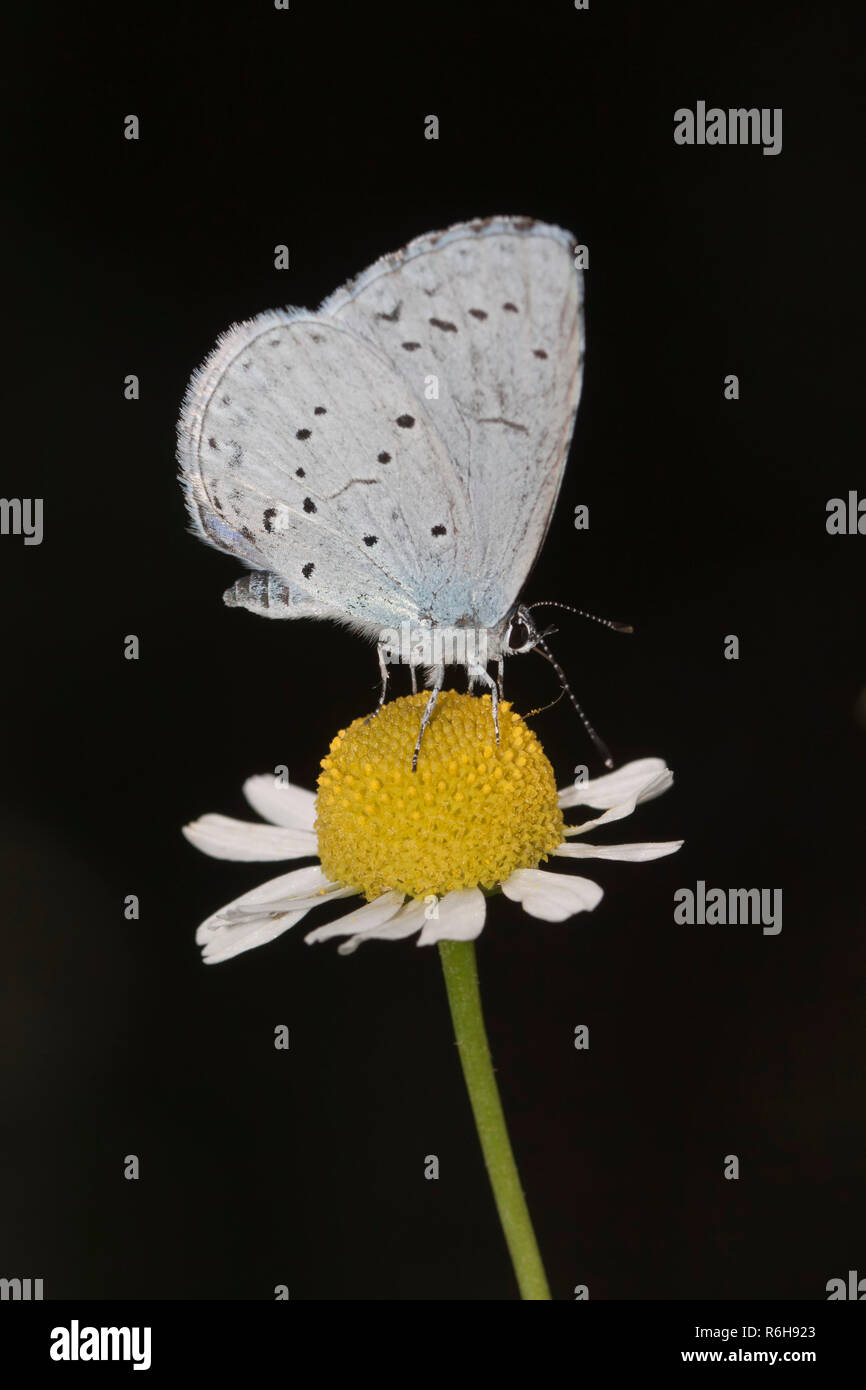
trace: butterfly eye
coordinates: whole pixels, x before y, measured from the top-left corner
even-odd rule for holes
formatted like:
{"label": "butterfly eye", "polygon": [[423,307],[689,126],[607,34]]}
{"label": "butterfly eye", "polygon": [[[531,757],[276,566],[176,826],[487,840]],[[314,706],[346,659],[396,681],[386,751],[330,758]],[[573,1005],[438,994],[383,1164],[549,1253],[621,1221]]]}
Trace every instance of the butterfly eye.
{"label": "butterfly eye", "polygon": [[515,620],[511,625],[507,637],[507,643],[509,648],[512,652],[525,650],[530,642],[530,634],[527,625],[523,622],[519,620]]}

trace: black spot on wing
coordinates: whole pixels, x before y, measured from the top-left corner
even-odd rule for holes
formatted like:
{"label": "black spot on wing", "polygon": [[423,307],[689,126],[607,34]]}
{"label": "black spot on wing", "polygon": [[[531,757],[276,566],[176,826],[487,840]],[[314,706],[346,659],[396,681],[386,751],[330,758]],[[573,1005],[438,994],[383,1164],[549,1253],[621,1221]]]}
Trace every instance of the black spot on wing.
{"label": "black spot on wing", "polygon": [[511,302],[505,302],[502,307],[505,311],[509,311],[514,313],[518,313],[519,311],[516,305]]}
{"label": "black spot on wing", "polygon": [[303,566],[301,571],[304,578],[309,579],[315,568],[314,562],[309,562]]}
{"label": "black spot on wing", "polygon": [[449,332],[457,332],[457,326],[452,322],[433,317],[429,319],[430,325],[442,331]]}
{"label": "black spot on wing", "polygon": [[268,533],[271,533],[273,529],[272,523],[277,514],[276,508],[267,508],[263,514],[263,522],[265,529]]}
{"label": "black spot on wing", "polygon": [[326,413],[326,408],[323,406],[316,406],[314,409],[314,415],[322,415]]}
{"label": "black spot on wing", "polygon": [[371,547],[375,545],[378,541],[378,537],[373,535],[368,535],[363,538],[366,546]]}
{"label": "black spot on wing", "polygon": [[302,478],[305,477],[305,471],[301,466],[295,470],[297,476]]}
{"label": "black spot on wing", "polygon": [[447,529],[443,524],[439,524],[431,528],[431,535],[436,536],[445,535]]}
{"label": "black spot on wing", "polygon": [[413,342],[405,342],[401,345],[404,350],[411,352],[417,350],[421,347],[420,343],[412,341]]}
{"label": "black spot on wing", "polygon": [[402,428],[408,429],[413,427],[416,421],[412,415],[404,414],[396,418],[396,424]]}
{"label": "black spot on wing", "polygon": [[472,308],[468,311],[473,317],[480,321],[485,320],[488,316],[487,312],[481,309],[476,308]]}
{"label": "black spot on wing", "polygon": [[315,503],[310,497],[305,497],[303,501],[303,506],[305,513],[312,514],[317,512],[317,508]]}
{"label": "black spot on wing", "polygon": [[311,435],[311,431],[308,429],[299,429],[296,433],[296,438],[300,440],[304,440],[308,439]]}
{"label": "black spot on wing", "polygon": [[388,452],[383,451],[378,454],[377,459],[381,464],[386,464],[390,462],[392,457]]}
{"label": "black spot on wing", "polygon": [[390,313],[381,312],[377,312],[376,317],[381,320],[395,323],[399,321],[400,314],[402,307],[402,302],[401,300]]}
{"label": "black spot on wing", "polygon": [[548,356],[547,352],[542,349],[533,349],[533,355],[537,358],[544,360],[546,360]]}

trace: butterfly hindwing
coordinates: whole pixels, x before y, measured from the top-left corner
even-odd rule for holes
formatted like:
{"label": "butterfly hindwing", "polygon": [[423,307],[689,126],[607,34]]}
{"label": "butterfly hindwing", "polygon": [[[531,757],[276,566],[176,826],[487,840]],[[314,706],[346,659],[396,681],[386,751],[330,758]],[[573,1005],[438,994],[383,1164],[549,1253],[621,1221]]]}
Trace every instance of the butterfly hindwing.
{"label": "butterfly hindwing", "polygon": [[182,466],[191,513],[204,538],[260,569],[270,571],[325,611],[367,624],[391,624],[435,607],[438,592],[470,563],[475,543],[468,503],[423,405],[373,346],[319,315],[277,310],[232,329],[191,386],[180,430]]}

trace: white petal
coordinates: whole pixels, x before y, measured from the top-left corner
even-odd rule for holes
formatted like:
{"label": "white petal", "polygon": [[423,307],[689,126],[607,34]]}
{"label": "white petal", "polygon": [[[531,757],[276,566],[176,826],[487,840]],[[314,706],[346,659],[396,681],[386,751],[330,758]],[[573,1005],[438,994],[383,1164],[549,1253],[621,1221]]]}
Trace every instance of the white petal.
{"label": "white petal", "polygon": [[633,813],[637,804],[635,800],[631,800],[619,804],[602,813],[602,815],[575,826],[564,826],[564,834],[568,836],[580,835],[600,825],[624,818]]}
{"label": "white petal", "polygon": [[211,932],[233,924],[288,911],[308,911],[319,903],[328,901],[332,898],[352,895],[354,890],[331,882],[324,876],[320,867],[317,865],[295,870],[259,885],[218,910],[199,926],[195,939],[202,945]]}
{"label": "white petal", "polygon": [[413,899],[405,903],[395,915],[385,922],[356,933],[338,947],[338,953],[345,955],[352,953],[366,940],[377,939],[395,940],[404,938],[417,932],[424,925],[426,904],[424,900]]}
{"label": "white petal", "polygon": [[564,788],[559,793],[559,805],[564,810],[579,805],[587,805],[601,809],[614,806],[621,802],[648,800],[662,794],[672,784],[673,775],[660,758],[645,758],[633,761],[613,772],[588,781]]}
{"label": "white petal", "polygon": [[327,881],[318,865],[290,872],[266,883],[243,895],[213,914],[197,928],[196,942],[203,947],[204,963],[219,963],[276,938],[321,903],[351,895],[355,890]]}
{"label": "white petal", "polygon": [[267,821],[283,827],[313,830],[315,818],[315,793],[299,786],[280,783],[272,773],[250,777],[243,785],[244,794],[252,808]]}
{"label": "white petal", "polygon": [[569,858],[594,858],[638,862],[659,858],[676,852],[684,842],[679,840],[668,842],[646,842],[620,845],[600,846],[585,843],[579,844],[563,844],[553,851],[554,855]]}
{"label": "white petal", "polygon": [[486,903],[484,895],[478,887],[451,891],[440,900],[438,906],[438,919],[431,917],[425,924],[417,944],[421,946],[433,944],[441,940],[467,941],[477,939],[485,925]]}
{"label": "white petal", "polygon": [[182,828],[185,838],[202,852],[217,858],[238,861],[270,861],[287,860],[318,853],[317,838],[312,830],[288,828],[242,821],[211,812]]}
{"label": "white petal", "polygon": [[579,912],[594,909],[603,897],[603,890],[591,880],[566,874],[556,874],[542,870],[522,869],[514,872],[502,885],[503,893],[511,900],[520,902],[527,913],[542,920],[551,921],[562,921]]}
{"label": "white petal", "polygon": [[275,917],[252,919],[246,923],[223,927],[210,934],[203,947],[202,958],[205,964],[221,963],[262,944],[266,944],[280,935],[304,916],[303,912],[288,912]]}
{"label": "white petal", "polygon": [[308,944],[325,940],[341,935],[352,935],[375,928],[391,919],[397,912],[403,903],[405,895],[398,892],[388,892],[356,909],[345,916],[314,930],[304,938]]}
{"label": "white petal", "polygon": [[597,826],[621,819],[631,814],[639,803],[652,799],[668,788],[672,781],[672,775],[667,769],[664,773],[655,775],[645,782],[632,797],[613,806],[600,816],[575,826],[567,826],[563,832],[567,835],[580,835]]}

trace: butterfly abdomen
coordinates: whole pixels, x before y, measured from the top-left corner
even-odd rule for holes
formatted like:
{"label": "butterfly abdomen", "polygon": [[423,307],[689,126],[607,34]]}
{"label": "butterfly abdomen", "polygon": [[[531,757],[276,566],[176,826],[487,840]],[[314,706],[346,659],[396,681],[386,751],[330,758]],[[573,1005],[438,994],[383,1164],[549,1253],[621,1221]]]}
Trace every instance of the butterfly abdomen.
{"label": "butterfly abdomen", "polygon": [[289,587],[274,574],[262,571],[254,571],[237,580],[223,595],[223,601],[227,606],[244,608],[262,615],[283,618],[289,617],[292,600]]}

